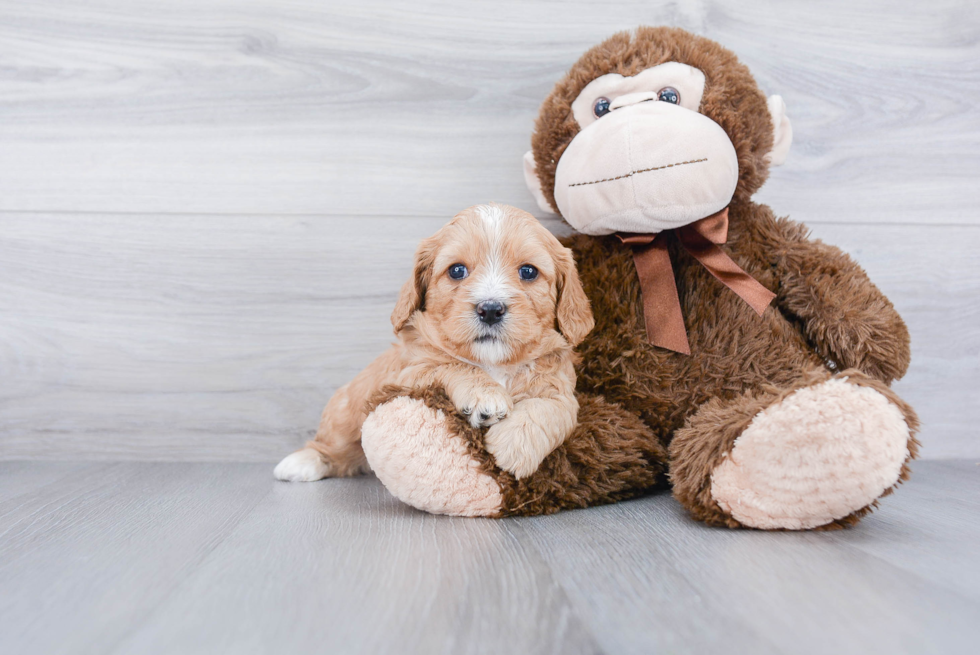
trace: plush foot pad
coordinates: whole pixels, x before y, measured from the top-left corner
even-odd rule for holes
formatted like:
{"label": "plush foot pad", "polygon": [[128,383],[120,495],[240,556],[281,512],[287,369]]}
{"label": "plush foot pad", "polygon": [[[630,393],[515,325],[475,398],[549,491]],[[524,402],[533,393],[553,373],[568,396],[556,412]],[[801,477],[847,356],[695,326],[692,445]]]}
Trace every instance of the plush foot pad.
{"label": "plush foot pad", "polygon": [[274,475],[277,479],[285,481],[302,481],[306,482],[319,480],[329,476],[330,468],[328,464],[324,462],[318,452],[310,448],[305,448],[286,457],[274,468]]}
{"label": "plush foot pad", "polygon": [[399,397],[378,406],[367,418],[362,429],[362,444],[369,463],[377,476],[391,493],[405,503],[432,513],[462,516],[499,516],[503,500],[500,488],[494,479],[480,470],[479,464],[469,453],[463,439],[452,432],[442,411],[430,408],[423,401],[406,397]]}
{"label": "plush foot pad", "polygon": [[827,524],[868,506],[896,483],[908,454],[909,429],[899,408],[874,389],[855,385],[839,378],[799,390],[759,413],[737,439],[730,454],[713,472],[711,492],[717,504],[745,526],[766,529],[807,529]]}

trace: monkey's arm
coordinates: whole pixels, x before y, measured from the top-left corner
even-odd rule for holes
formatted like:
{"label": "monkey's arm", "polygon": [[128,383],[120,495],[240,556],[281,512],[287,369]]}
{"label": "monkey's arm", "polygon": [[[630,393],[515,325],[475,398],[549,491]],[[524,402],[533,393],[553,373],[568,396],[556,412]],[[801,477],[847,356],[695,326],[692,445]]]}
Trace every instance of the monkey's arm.
{"label": "monkey's arm", "polygon": [[837,365],[838,369],[857,368],[868,375],[888,383],[905,375],[910,359],[910,339],[906,325],[885,295],[872,283],[863,269],[839,248],[808,238],[808,228],[787,219],[778,219],[771,225],[775,230],[770,256],[778,282],[776,305],[789,317],[798,319],[805,336],[821,356]]}

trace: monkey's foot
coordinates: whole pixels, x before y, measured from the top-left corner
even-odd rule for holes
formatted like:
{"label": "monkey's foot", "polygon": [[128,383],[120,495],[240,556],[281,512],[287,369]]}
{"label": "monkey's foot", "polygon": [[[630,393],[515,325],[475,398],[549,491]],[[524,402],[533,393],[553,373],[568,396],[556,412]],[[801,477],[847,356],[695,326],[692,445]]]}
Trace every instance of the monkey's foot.
{"label": "monkey's foot", "polygon": [[389,491],[403,502],[431,513],[461,516],[499,516],[503,501],[501,489],[496,480],[480,469],[480,463],[470,454],[465,440],[453,431],[444,412],[428,406],[423,400],[400,396],[377,406],[364,423],[362,430],[362,446],[374,472]]}
{"label": "monkey's foot", "polygon": [[910,427],[901,408],[883,394],[891,392],[853,384],[842,375],[815,385],[800,388],[758,413],[736,439],[730,453],[712,471],[710,493],[717,505],[743,525],[763,529],[807,529],[829,524],[870,506],[897,482],[909,457]]}

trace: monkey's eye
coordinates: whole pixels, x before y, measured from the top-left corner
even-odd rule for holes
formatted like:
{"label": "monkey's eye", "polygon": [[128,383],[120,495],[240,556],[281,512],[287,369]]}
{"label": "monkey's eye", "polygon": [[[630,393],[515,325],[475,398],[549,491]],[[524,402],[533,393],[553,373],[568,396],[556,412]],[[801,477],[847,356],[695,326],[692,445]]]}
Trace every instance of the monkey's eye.
{"label": "monkey's eye", "polygon": [[460,263],[456,263],[449,267],[448,272],[449,277],[455,280],[459,280],[463,279],[468,276],[468,269],[464,264]]}
{"label": "monkey's eye", "polygon": [[668,102],[674,104],[679,104],[680,96],[679,92],[674,87],[665,87],[658,92],[658,100]]}
{"label": "monkey's eye", "polygon": [[519,275],[521,280],[532,281],[537,278],[539,273],[537,268],[528,264],[524,264],[519,269]]}
{"label": "monkey's eye", "polygon": [[593,106],[593,112],[597,119],[610,112],[610,100],[605,97],[601,97],[596,99]]}

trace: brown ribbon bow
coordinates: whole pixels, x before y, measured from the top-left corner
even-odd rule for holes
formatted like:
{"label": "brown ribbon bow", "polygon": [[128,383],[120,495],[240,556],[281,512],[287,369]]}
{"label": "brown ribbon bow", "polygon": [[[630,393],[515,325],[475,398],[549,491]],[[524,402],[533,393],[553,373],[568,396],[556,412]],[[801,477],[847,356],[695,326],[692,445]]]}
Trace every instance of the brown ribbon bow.
{"label": "brown ribbon bow", "polygon": [[[652,345],[690,355],[690,349],[668,249],[667,231],[656,234],[635,234],[617,235],[623,243],[632,247],[634,261],[641,287],[647,336]],[[744,300],[760,315],[776,296],[737,265],[719,246],[727,241],[728,227],[728,207],[719,212],[690,224],[673,230],[681,246],[697,260],[715,277]]]}

